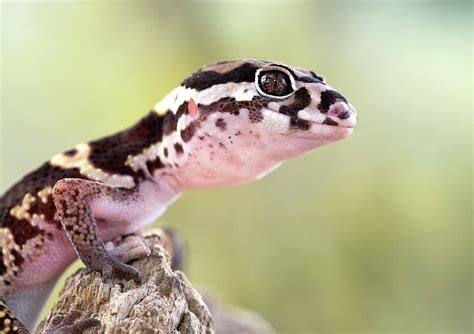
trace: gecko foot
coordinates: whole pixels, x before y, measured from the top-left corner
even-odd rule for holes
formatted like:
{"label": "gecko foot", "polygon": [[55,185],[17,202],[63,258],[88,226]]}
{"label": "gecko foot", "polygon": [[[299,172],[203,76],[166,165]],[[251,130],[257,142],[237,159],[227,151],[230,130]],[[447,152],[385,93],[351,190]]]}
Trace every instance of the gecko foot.
{"label": "gecko foot", "polygon": [[139,239],[134,239],[114,248],[113,244],[110,241],[106,246],[106,248],[94,254],[90,266],[93,269],[101,272],[103,280],[105,281],[111,278],[112,274],[116,273],[125,277],[133,279],[137,283],[141,283],[141,275],[139,271],[131,265],[127,265],[126,263],[142,257],[149,256],[151,252],[147,246]]}
{"label": "gecko foot", "polygon": [[100,325],[100,320],[93,318],[88,318],[75,322],[78,317],[79,319],[81,312],[77,310],[71,310],[66,316],[62,315],[55,315],[51,320],[48,325],[43,332],[43,334],[81,334],[87,329]]}

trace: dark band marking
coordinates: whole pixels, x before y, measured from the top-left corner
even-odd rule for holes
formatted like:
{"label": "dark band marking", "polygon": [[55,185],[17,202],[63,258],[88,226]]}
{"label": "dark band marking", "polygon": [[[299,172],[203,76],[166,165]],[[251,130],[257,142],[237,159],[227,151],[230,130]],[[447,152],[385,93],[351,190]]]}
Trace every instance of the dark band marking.
{"label": "dark band marking", "polygon": [[185,129],[181,130],[180,134],[183,141],[185,142],[189,142],[195,134],[196,126],[195,122],[191,122]]}
{"label": "dark band marking", "polygon": [[179,143],[175,143],[174,146],[174,148],[177,154],[178,155],[182,154],[184,151],[183,146]]}
{"label": "dark band marking", "polygon": [[178,108],[176,112],[177,113],[174,113],[170,111],[166,113],[163,117],[163,135],[168,135],[173,132],[176,131],[177,127],[178,120],[180,119],[182,115],[187,114],[188,114],[188,101],[184,101]]}
{"label": "dark band marking", "polygon": [[338,118],[342,120],[347,119],[351,116],[351,112],[347,110],[342,113],[338,115]]}
{"label": "dark band marking", "polygon": [[168,157],[168,149],[165,147],[163,152],[165,157]]}
{"label": "dark band marking", "polygon": [[146,163],[147,168],[151,175],[153,175],[153,172],[158,169],[160,169],[164,167],[164,165],[158,156],[155,159]]}
{"label": "dark band marking", "polygon": [[72,149],[65,151],[63,154],[66,156],[70,157],[74,156],[77,152],[77,149]]}
{"label": "dark band marking", "polygon": [[321,93],[321,100],[319,106],[318,104],[318,109],[319,109],[321,113],[327,113],[331,105],[339,101],[341,101],[347,103],[347,102],[346,98],[336,91],[334,90],[326,90]]}
{"label": "dark band marking", "polygon": [[[56,166],[52,166],[48,161],[27,175],[9,189],[0,199],[0,213],[5,209],[9,210],[15,206],[21,203],[23,198],[26,193],[29,193],[36,197],[36,194],[41,190],[48,186],[52,186],[59,180],[65,178],[86,178],[80,174],[78,169],[73,168],[71,169],[63,169]],[[0,228],[2,225],[2,221],[0,218]]]}
{"label": "dark band marking", "polygon": [[238,116],[241,109],[247,109],[249,112],[249,118],[252,123],[257,123],[263,120],[262,108],[265,108],[271,100],[268,98],[260,96],[254,96],[251,101],[237,101],[232,97],[226,97],[212,103],[208,105],[198,105],[204,119],[210,114],[217,112],[223,113],[227,113]]}
{"label": "dark band marking", "polygon": [[310,124],[308,121],[297,118],[298,111],[299,111],[307,107],[311,102],[311,97],[308,91],[304,86],[295,92],[293,102],[289,105],[282,105],[279,110],[279,113],[286,115],[290,117],[290,127],[294,128],[295,127],[301,130],[307,130],[310,128]]}
{"label": "dark band marking", "polygon": [[33,226],[30,222],[25,219],[20,220],[8,214],[1,223],[2,227],[10,229],[10,230],[13,235],[15,241],[20,247],[24,245],[27,241],[40,235],[44,235],[45,232],[38,227],[37,226]]}
{"label": "dark band marking", "polygon": [[298,110],[295,109],[290,106],[284,105],[282,105],[279,110],[279,113],[289,116],[296,117]]}
{"label": "dark band marking", "polygon": [[31,205],[29,210],[28,211],[31,215],[35,214],[35,213],[39,215],[43,214],[45,216],[45,220],[49,223],[53,223],[58,227],[56,228],[61,229],[61,226],[59,220],[55,220],[54,217],[55,218],[56,209],[51,195],[49,195],[48,194],[46,203],[44,203],[41,199],[36,196],[34,196],[38,199],[29,205]]}
{"label": "dark band marking", "polygon": [[2,312],[3,316],[0,320],[0,332],[5,333],[14,333],[12,334],[21,333],[29,333],[26,329],[20,322],[9,310],[2,300],[1,302],[0,300],[0,311]]}
{"label": "dark band marking", "polygon": [[7,266],[6,268],[5,263],[3,257],[3,250],[1,246],[0,249],[0,276],[3,276],[6,272],[7,270]]}
{"label": "dark band marking", "polygon": [[182,85],[186,87],[195,89],[199,91],[207,89],[215,85],[220,84],[224,84],[230,82],[240,83],[241,82],[253,82],[255,78],[255,73],[258,68],[255,64],[249,63],[245,63],[240,66],[229,71],[224,73],[220,73],[213,71],[199,71],[195,73],[185,80]]}
{"label": "dark band marking", "polygon": [[[14,241],[19,247],[23,247],[30,239],[39,239],[35,246],[40,249],[43,245],[46,237],[51,238],[51,233],[44,230],[39,226],[34,226],[26,219],[18,219],[10,214],[10,210],[15,206],[20,204],[25,194],[29,193],[37,199],[30,204],[28,211],[29,216],[38,215],[44,215],[44,221],[48,224],[55,226],[58,230],[63,230],[59,220],[55,219],[56,208],[50,195],[46,197],[46,203],[36,195],[38,192],[48,186],[52,186],[59,180],[65,178],[84,178],[77,169],[65,169],[45,163],[40,167],[26,176],[19,182],[12,187],[0,200],[0,227],[9,229],[13,236]],[[25,260],[17,250],[11,250],[11,255],[14,257],[13,262],[19,269]],[[12,283],[8,280],[4,279],[4,284],[8,285]],[[0,272],[5,270],[4,265],[0,270]],[[3,258],[0,262],[3,263]]]}
{"label": "dark band marking", "polygon": [[309,71],[312,77],[313,77],[318,80],[322,82],[324,81],[324,78],[323,77],[318,75],[313,71]]}
{"label": "dark band marking", "polygon": [[134,170],[125,164],[129,155],[136,155],[142,152],[146,148],[157,142],[161,141],[163,136],[163,126],[164,118],[160,117],[156,112],[151,112],[143,118],[135,125],[128,129],[113,135],[94,141],[90,143],[91,149],[91,153],[89,159],[95,167],[100,168],[106,172],[111,173],[130,175],[137,177],[140,173],[132,171]]}
{"label": "dark band marking", "polygon": [[280,67],[285,69],[295,78],[297,78],[297,76],[293,70],[289,67],[285,65],[276,63],[272,63],[267,66],[271,66]]}
{"label": "dark band marking", "polygon": [[14,250],[11,250],[11,254],[14,256],[14,264],[19,268],[21,268],[21,265],[24,263],[25,259],[16,249],[12,249]]}
{"label": "dark band marking", "polygon": [[[235,101],[235,98],[231,97],[224,97],[208,105],[199,104],[198,107],[202,114],[202,117],[205,118],[210,114],[216,112],[227,113],[238,116],[240,112],[240,108],[239,103]],[[243,102],[250,102],[248,101],[240,101]]]}
{"label": "dark band marking", "polygon": [[302,77],[298,77],[297,80],[306,83],[317,83],[324,84],[323,80],[312,76],[304,76]]}
{"label": "dark band marking", "polygon": [[299,118],[291,118],[290,121],[290,127],[296,127],[301,130],[308,130],[310,127],[310,122]]}
{"label": "dark band marking", "polygon": [[[0,213],[0,223],[3,228],[9,228],[14,238],[14,242],[20,247],[24,245],[27,241],[40,235],[44,235],[44,232],[37,227],[33,226],[26,220],[19,220],[9,214],[8,209],[3,209]],[[10,252],[13,258],[13,264],[19,268],[25,260],[23,256],[15,249],[10,249]],[[9,253],[4,253],[2,248],[0,246],[0,276],[3,276],[7,270],[4,257]],[[3,277],[0,277],[0,280],[6,285],[12,284],[7,275]],[[9,259],[10,263],[12,259]]]}
{"label": "dark band marking", "polygon": [[225,131],[227,128],[227,124],[224,120],[223,118],[218,118],[215,123],[215,126],[219,128],[221,131]]}
{"label": "dark band marking", "polygon": [[301,110],[307,107],[311,102],[311,97],[308,91],[305,87],[303,87],[299,89],[294,93],[294,101],[292,105],[291,105],[293,109]]}
{"label": "dark band marking", "polygon": [[258,110],[252,109],[250,109],[249,112],[249,118],[252,124],[253,123],[257,123],[261,122],[264,118],[261,109],[256,109]]}
{"label": "dark band marking", "polygon": [[322,124],[324,124],[332,126],[338,126],[339,124],[335,121],[330,118],[326,118]]}

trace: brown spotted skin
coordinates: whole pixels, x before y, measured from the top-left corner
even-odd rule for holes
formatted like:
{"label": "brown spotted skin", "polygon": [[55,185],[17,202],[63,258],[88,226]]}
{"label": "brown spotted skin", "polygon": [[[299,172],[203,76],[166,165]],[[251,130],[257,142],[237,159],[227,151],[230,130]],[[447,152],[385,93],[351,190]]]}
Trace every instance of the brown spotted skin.
{"label": "brown spotted skin", "polygon": [[[8,298],[8,295],[26,284],[25,277],[34,277],[34,270],[29,264],[35,257],[55,258],[48,255],[50,246],[59,240],[63,239],[65,234],[61,222],[61,217],[52,197],[52,189],[58,181],[68,179],[80,183],[89,179],[88,175],[81,173],[80,168],[66,168],[46,162],[11,187],[0,199],[0,298]],[[143,171],[134,171],[124,163],[130,154],[135,154],[156,141],[161,140],[163,118],[154,113],[150,113],[132,127],[116,134],[90,143],[91,153],[87,159],[94,166],[108,173],[128,175],[132,178],[134,183],[138,183],[145,178]],[[99,262],[85,262],[93,247],[95,256],[103,250],[103,244],[102,240],[90,239],[97,236],[97,228],[90,214],[84,217],[84,224],[90,223],[81,235],[91,248],[80,247],[83,241],[74,243],[76,252],[84,254],[83,258],[85,263],[93,265]],[[139,280],[139,273],[115,260],[121,254],[117,254],[108,261],[103,259],[106,255],[102,256],[103,268],[110,269],[105,263],[113,261],[112,272],[122,269],[124,275]],[[163,167],[158,159],[149,165],[151,171]],[[62,153],[67,157],[72,157],[78,152],[75,148]],[[114,193],[110,188],[98,185],[97,189],[105,193]],[[76,241],[78,235],[76,231],[68,231],[68,235]],[[129,189],[116,191],[123,196],[125,192],[133,193]],[[66,247],[70,247],[70,254],[74,254],[74,248],[66,243]],[[57,269],[64,270],[68,263]],[[65,261],[70,263],[74,257]],[[66,222],[75,219],[70,217]],[[26,203],[25,198],[31,199]],[[57,273],[51,272],[51,276]]]}
{"label": "brown spotted skin", "polygon": [[[122,248],[124,252],[115,253],[107,250],[103,241],[99,233],[98,226],[90,205],[93,200],[98,198],[102,200],[113,202],[125,202],[134,200],[135,190],[115,189],[97,182],[80,179],[62,179],[56,183],[53,189],[53,196],[59,217],[63,226],[80,258],[87,267],[102,273],[104,279],[110,279],[112,274],[116,273],[139,282],[141,281],[140,272],[135,268],[124,263],[140,257],[149,255],[150,251],[143,245],[131,248],[126,247]],[[136,248],[134,258],[127,257],[131,250]],[[128,261],[122,261],[124,257]]]}
{"label": "brown spotted skin", "polygon": [[[36,239],[35,248],[40,249],[44,243],[45,239],[54,239],[54,230],[63,233],[59,217],[50,192],[41,199],[37,194],[46,188],[53,188],[57,181],[68,178],[88,179],[87,175],[81,174],[78,168],[63,168],[59,166],[53,166],[50,162],[46,162],[40,167],[29,174],[10,188],[0,199],[0,229],[7,229],[12,233],[14,246],[12,250],[13,260],[18,270],[13,270],[15,275],[22,271],[21,266],[26,259],[19,253],[25,253],[28,241]],[[161,140],[163,118],[159,117],[154,113],[150,113],[131,128],[108,137],[90,142],[91,152],[88,160],[95,166],[107,172],[130,176],[137,182],[144,177],[142,171],[136,172],[126,165],[125,161],[130,154],[135,154],[156,141]],[[0,252],[0,276],[4,286],[11,286],[15,277],[7,273],[8,267],[5,262],[4,255]],[[20,205],[26,194],[31,194],[34,201],[27,206],[26,213],[22,215],[13,215],[11,212],[14,207]],[[55,228],[51,229],[44,228],[43,224],[31,224],[32,215],[42,216],[41,222]],[[72,156],[77,150],[73,149],[65,152],[64,156]],[[155,163],[151,168],[160,168],[161,164]],[[0,244],[0,250],[6,246]],[[2,290],[2,284],[0,284],[0,294]]]}
{"label": "brown spotted skin", "polygon": [[28,330],[21,324],[9,310],[4,303],[0,301],[0,334],[6,333],[10,333],[27,334]]}
{"label": "brown spotted skin", "polygon": [[[116,274],[140,282],[140,273],[126,262],[150,253],[143,244],[134,242],[112,249],[107,242],[118,236],[127,235],[155,221],[182,192],[194,189],[235,185],[261,178],[290,158],[305,154],[318,147],[344,138],[351,134],[357,118],[355,110],[343,96],[328,86],[320,76],[311,71],[266,61],[246,59],[211,64],[194,73],[173,90],[146,115],[131,127],[107,137],[81,144],[55,156],[11,187],[0,199],[0,297],[26,327],[31,330],[46,298],[56,279],[77,256],[91,269],[101,272],[105,280]],[[64,324],[51,324],[50,331],[64,332],[72,324],[69,320]],[[167,238],[170,243],[178,242],[176,238]],[[179,258],[181,254],[168,245]]]}
{"label": "brown spotted skin", "polygon": [[261,109],[267,106],[268,102],[270,102],[270,99],[264,97],[256,96],[250,101],[236,101],[235,98],[223,98],[219,100],[208,105],[198,105],[203,115],[202,117],[205,119],[207,114],[217,113],[227,113],[235,116],[239,116],[241,109],[249,109],[249,118],[252,123],[257,123],[263,120]]}
{"label": "brown spotted skin", "polygon": [[[40,248],[46,239],[52,239],[54,231],[62,232],[59,220],[55,217],[56,211],[51,194],[46,194],[41,200],[37,194],[43,189],[53,186],[56,181],[65,177],[82,177],[76,169],[64,170],[58,167],[51,166],[49,163],[45,163],[39,168],[23,178],[23,179],[10,188],[0,199],[0,231],[0,236],[4,240],[0,245],[2,252],[0,255],[0,281],[5,286],[11,286],[16,275],[21,271],[25,258],[22,254],[28,251],[29,247],[28,243],[32,240],[38,240],[34,244],[36,248]],[[19,215],[11,214],[14,207],[20,205],[26,194],[34,194],[34,201],[29,204],[25,214]],[[51,227],[31,224],[31,217],[35,215],[44,216],[43,223]],[[13,257],[14,269],[6,259],[4,249],[11,247],[11,254]],[[13,239],[6,237],[6,231],[10,232]],[[2,285],[0,282],[0,294]]]}

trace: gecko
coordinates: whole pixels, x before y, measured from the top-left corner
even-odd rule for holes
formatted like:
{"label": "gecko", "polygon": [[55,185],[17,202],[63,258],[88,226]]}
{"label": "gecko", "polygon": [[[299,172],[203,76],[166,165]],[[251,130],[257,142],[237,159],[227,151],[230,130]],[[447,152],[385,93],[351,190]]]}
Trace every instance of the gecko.
{"label": "gecko", "polygon": [[[0,199],[0,332],[21,332],[32,331],[42,308],[59,276],[78,257],[88,269],[100,272],[105,281],[117,274],[140,283],[140,272],[127,262],[148,255],[149,251],[142,243],[135,241],[113,248],[106,246],[107,242],[119,236],[130,234],[156,221],[183,192],[196,189],[233,186],[262,178],[291,158],[304,155],[323,145],[343,139],[352,134],[357,122],[357,112],[344,96],[327,84],[324,78],[312,71],[275,62],[249,59],[216,62],[203,67],[188,77],[168,94],[134,125],[109,136],[83,143],[56,155],[9,188]],[[93,317],[73,323],[79,314],[74,310],[68,315],[57,315],[48,328],[47,333],[78,332],[99,324]]]}

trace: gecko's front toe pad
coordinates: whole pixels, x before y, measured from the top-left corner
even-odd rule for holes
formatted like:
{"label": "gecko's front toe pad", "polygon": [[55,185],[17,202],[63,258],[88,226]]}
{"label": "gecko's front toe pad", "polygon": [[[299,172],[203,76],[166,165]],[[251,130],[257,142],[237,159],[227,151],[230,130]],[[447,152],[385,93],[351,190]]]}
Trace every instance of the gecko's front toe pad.
{"label": "gecko's front toe pad", "polygon": [[77,310],[71,310],[66,316],[62,315],[57,315],[53,317],[44,331],[43,334],[81,334],[87,329],[100,325],[100,320],[93,318],[88,318],[75,322],[80,316],[81,312]]}
{"label": "gecko's front toe pad", "polygon": [[126,242],[116,247],[113,246],[113,243],[109,242],[106,246],[107,251],[112,255],[118,257],[121,261],[125,263],[138,259],[142,257],[146,257],[150,255],[150,249],[144,244],[142,240],[138,239],[133,239]]}
{"label": "gecko's front toe pad", "polygon": [[141,275],[139,271],[132,266],[125,264],[128,262],[150,255],[150,250],[140,239],[134,239],[119,246],[114,248],[112,243],[106,244],[106,249],[96,254],[93,258],[91,265],[92,269],[102,272],[103,281],[110,279],[114,273],[133,279],[137,283],[141,283]]}

